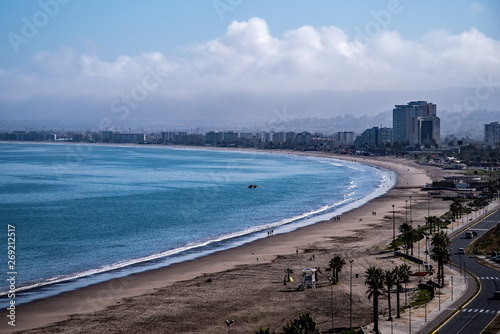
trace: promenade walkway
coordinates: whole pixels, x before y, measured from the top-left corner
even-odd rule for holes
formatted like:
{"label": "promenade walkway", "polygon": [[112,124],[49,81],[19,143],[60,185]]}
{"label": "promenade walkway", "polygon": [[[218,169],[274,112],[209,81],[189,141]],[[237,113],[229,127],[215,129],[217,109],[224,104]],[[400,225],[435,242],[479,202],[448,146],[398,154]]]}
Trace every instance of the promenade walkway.
{"label": "promenade walkway", "polygon": [[[388,321],[386,316],[379,316],[379,329],[381,334],[400,333],[413,333],[422,334],[429,333],[444,320],[459,309],[476,291],[476,279],[468,274],[464,277],[464,272],[457,267],[453,266],[445,268],[445,275],[446,285],[441,289],[436,289],[436,294],[434,299],[426,305],[423,305],[415,308],[407,309],[401,314],[401,318]],[[494,201],[485,208],[479,212],[475,212],[466,219],[456,221],[453,229],[448,229],[448,235],[452,238],[482,219],[490,213],[500,208],[498,201]],[[373,328],[373,322],[364,328],[366,333],[372,332]],[[425,246],[420,251],[420,258],[425,258]],[[438,265],[433,263],[434,267]],[[384,302],[382,298],[380,302]]]}

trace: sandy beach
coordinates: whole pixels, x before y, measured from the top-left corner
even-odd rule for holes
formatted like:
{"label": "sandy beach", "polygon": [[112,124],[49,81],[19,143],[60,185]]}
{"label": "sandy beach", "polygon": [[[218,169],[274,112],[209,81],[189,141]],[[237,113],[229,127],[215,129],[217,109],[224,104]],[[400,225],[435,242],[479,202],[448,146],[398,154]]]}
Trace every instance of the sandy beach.
{"label": "sandy beach", "polygon": [[[339,254],[348,263],[340,273],[339,283],[333,286],[335,328],[349,328],[349,260],[353,260],[352,267],[352,325],[358,327],[371,323],[372,302],[365,295],[364,272],[372,264],[389,270],[404,260],[380,252],[386,249],[392,239],[393,224],[392,205],[395,211],[396,231],[405,219],[407,203],[411,196],[411,218],[413,226],[424,225],[427,214],[440,215],[448,210],[449,202],[433,198],[419,190],[426,184],[451,172],[428,166],[419,166],[407,160],[384,157],[356,157],[318,154],[371,164],[395,171],[398,175],[397,184],[386,194],[342,215],[339,219],[325,221],[284,234],[279,234],[193,260],[105,282],[19,306],[16,310],[16,328],[9,326],[5,320],[0,325],[1,332],[22,331],[28,333],[62,332],[67,333],[88,333],[105,332],[128,333],[220,333],[228,330],[223,320],[234,319],[235,323],[231,327],[231,333],[250,333],[262,326],[277,332],[289,321],[301,313],[310,312],[323,330],[331,328],[331,300],[328,279],[332,272],[325,271],[330,259]],[[304,268],[320,267],[316,290],[294,291]],[[295,282],[284,285],[283,279],[286,268],[292,268]],[[380,301],[380,314],[387,313],[387,302]],[[6,312],[1,312],[1,318],[6,319]]]}

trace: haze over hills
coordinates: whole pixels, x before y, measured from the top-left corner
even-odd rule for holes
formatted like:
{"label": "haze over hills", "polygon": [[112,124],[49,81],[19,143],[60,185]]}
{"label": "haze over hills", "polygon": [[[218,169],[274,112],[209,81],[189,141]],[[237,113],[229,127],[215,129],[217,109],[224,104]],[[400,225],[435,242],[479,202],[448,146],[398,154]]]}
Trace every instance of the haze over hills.
{"label": "haze over hills", "polygon": [[[298,92],[294,94],[283,94],[268,92],[260,94],[246,93],[221,94],[216,96],[207,95],[199,97],[196,100],[152,97],[130,105],[123,104],[117,107],[113,104],[113,100],[101,99],[65,98],[67,99],[36,98],[20,101],[0,101],[1,114],[0,122],[22,120],[30,121],[59,120],[63,126],[77,120],[100,123],[105,118],[104,127],[120,126],[134,120],[138,127],[141,122],[155,120],[172,126],[176,123],[183,123],[188,127],[231,127],[260,126],[273,123],[293,122],[295,128],[308,128],[305,124],[301,125],[299,119],[310,118],[330,119],[340,116],[374,118],[372,123],[365,126],[392,127],[392,114],[382,117],[378,115],[386,111],[391,111],[395,104],[405,104],[410,101],[424,100],[437,104],[438,116],[442,118],[443,132],[447,132],[448,122],[445,111],[449,113],[465,112],[472,113],[478,110],[500,110],[500,87],[482,87],[478,96],[476,88],[451,88],[421,92],[409,91],[330,91]],[[340,129],[336,125],[335,130],[350,130],[347,128]],[[487,92],[489,98],[482,98]]]}

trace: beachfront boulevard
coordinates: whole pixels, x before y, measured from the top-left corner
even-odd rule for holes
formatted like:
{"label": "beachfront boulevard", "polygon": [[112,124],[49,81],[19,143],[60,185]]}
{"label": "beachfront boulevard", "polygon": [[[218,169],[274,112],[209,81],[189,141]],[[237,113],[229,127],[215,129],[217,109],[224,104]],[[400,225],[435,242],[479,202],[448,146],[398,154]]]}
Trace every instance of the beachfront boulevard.
{"label": "beachfront boulevard", "polygon": [[[467,254],[459,255],[459,249],[467,247],[473,240],[465,238],[465,231],[459,234],[453,239],[451,248],[452,252],[452,260],[455,265],[459,267],[461,275],[455,279],[463,279],[471,281],[475,279],[469,274],[473,274],[477,278],[480,285],[480,290],[476,297],[464,306],[444,325],[436,332],[442,334],[458,334],[481,333],[488,325],[500,312],[500,300],[493,299],[494,292],[500,290],[500,274],[498,270],[495,270],[476,262],[476,257],[468,256]],[[469,230],[475,230],[479,236],[500,222],[500,212],[496,211],[473,226]],[[473,286],[473,282],[468,283]]]}

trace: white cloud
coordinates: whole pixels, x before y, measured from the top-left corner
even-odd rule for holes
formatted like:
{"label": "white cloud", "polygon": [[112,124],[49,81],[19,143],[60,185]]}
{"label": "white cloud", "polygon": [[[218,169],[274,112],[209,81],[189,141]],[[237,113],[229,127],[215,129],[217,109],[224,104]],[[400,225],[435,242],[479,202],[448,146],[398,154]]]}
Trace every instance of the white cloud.
{"label": "white cloud", "polygon": [[0,69],[0,100],[21,100],[33,97],[51,97],[56,98],[85,97],[114,99],[118,94],[126,94],[142,82],[152,69],[162,70],[162,83],[149,94],[156,96],[192,98],[203,94],[219,95],[242,92],[261,92],[281,94],[322,90],[358,90],[369,91],[392,90],[426,90],[462,86],[475,87],[478,83],[478,78],[493,75],[494,79],[500,79],[500,42],[492,39],[474,29],[455,35],[442,31],[432,31],[418,40],[405,40],[396,32],[384,31],[364,44],[350,39],[341,29],[333,26],[318,28],[307,26],[288,31],[281,37],[272,36],[265,21],[259,18],[253,18],[246,22],[231,22],[224,36],[190,48],[190,56],[182,58],[164,55],[159,52],[119,56],[113,61],[106,61],[95,55],[81,54],[65,47],[54,53],[42,51],[34,56],[32,62],[22,69]]}

